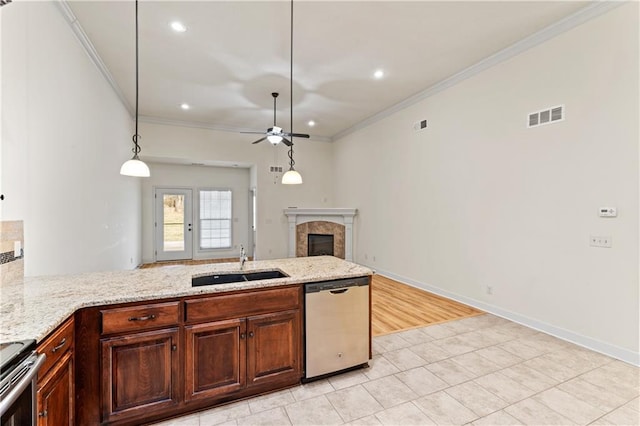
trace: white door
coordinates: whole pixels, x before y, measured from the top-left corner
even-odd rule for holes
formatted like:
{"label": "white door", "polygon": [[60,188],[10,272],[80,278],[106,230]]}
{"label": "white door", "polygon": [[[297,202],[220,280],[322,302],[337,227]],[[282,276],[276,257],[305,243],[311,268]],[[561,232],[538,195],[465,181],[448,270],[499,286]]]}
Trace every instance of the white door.
{"label": "white door", "polygon": [[156,261],[193,259],[193,240],[192,193],[191,189],[155,188],[155,227]]}

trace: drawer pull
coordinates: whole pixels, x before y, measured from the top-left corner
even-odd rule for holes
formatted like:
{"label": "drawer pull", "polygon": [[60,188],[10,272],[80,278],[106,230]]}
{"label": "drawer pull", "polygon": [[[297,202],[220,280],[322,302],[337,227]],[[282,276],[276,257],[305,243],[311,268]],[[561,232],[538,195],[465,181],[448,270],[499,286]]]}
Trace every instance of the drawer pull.
{"label": "drawer pull", "polygon": [[241,333],[240,335],[240,339],[245,339],[246,335],[245,333]]}
{"label": "drawer pull", "polygon": [[156,315],[152,314],[148,315],[139,317],[131,317],[127,320],[132,321],[141,321],[154,320],[156,317]]}
{"label": "drawer pull", "polygon": [[249,337],[252,338],[254,337],[254,332],[249,332]]}
{"label": "drawer pull", "polygon": [[66,338],[63,338],[58,345],[53,348],[52,348],[51,352],[54,353],[61,349],[61,348],[65,346],[66,342]]}

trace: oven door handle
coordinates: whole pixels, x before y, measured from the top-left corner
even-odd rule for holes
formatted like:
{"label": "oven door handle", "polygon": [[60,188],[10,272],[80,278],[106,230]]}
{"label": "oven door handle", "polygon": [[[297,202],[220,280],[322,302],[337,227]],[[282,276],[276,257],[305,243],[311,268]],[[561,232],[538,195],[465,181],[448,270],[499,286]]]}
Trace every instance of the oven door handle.
{"label": "oven door handle", "polygon": [[0,402],[0,415],[4,415],[16,400],[21,396],[24,391],[34,379],[46,358],[45,354],[41,354],[31,357],[26,363],[22,363],[20,367],[27,369],[16,383],[14,383],[12,388],[6,396]]}

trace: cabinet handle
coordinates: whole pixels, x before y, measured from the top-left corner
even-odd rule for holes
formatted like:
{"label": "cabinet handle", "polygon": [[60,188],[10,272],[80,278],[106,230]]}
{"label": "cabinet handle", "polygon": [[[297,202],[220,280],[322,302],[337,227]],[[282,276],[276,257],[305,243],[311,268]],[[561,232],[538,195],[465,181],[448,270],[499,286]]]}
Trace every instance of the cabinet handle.
{"label": "cabinet handle", "polygon": [[156,318],[156,315],[152,314],[148,315],[139,317],[131,317],[127,320],[132,321],[141,321],[152,320]]}
{"label": "cabinet handle", "polygon": [[177,350],[177,346],[176,344],[172,344],[171,349],[172,351],[176,351]]}
{"label": "cabinet handle", "polygon": [[249,337],[252,338],[254,337],[254,333],[252,332],[253,331],[249,332]]}
{"label": "cabinet handle", "polygon": [[63,338],[58,345],[53,348],[52,348],[51,352],[54,353],[61,349],[66,343],[66,338]]}
{"label": "cabinet handle", "polygon": [[240,335],[240,339],[245,339],[246,335],[245,333],[241,333]]}
{"label": "cabinet handle", "polygon": [[45,412],[39,412],[38,415],[40,417],[47,417],[47,413],[48,415],[47,411],[43,411]]}

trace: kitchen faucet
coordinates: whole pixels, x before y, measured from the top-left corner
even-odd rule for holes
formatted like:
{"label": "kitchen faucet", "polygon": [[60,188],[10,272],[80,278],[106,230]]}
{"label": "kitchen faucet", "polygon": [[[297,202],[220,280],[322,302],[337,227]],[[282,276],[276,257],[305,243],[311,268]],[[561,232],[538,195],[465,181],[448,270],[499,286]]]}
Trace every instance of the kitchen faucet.
{"label": "kitchen faucet", "polygon": [[242,270],[244,266],[244,264],[248,259],[247,255],[246,255],[244,247],[241,244],[240,259],[239,257],[240,265],[240,269]]}

